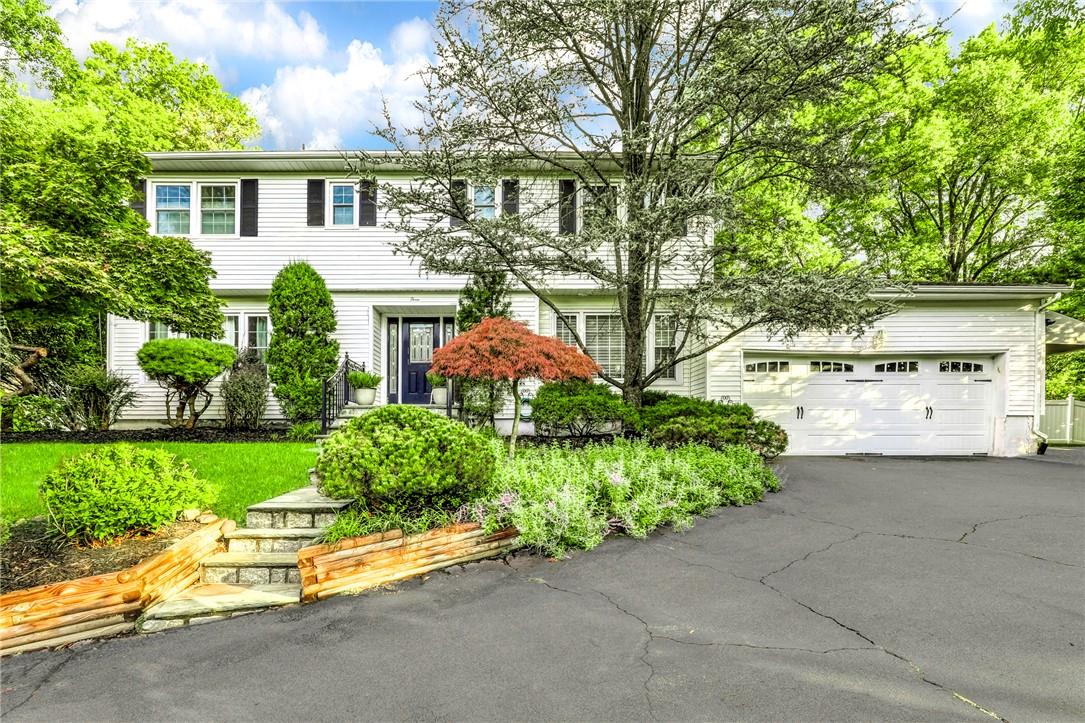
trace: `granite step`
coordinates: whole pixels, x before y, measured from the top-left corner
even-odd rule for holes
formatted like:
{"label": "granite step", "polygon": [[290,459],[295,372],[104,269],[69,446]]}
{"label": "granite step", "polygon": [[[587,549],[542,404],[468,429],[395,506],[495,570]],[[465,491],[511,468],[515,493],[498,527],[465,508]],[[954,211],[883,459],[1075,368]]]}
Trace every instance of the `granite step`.
{"label": "granite step", "polygon": [[278,584],[291,583],[300,584],[300,572],[297,566],[297,552],[223,552],[211,556],[202,561],[201,574],[201,582],[252,585]]}
{"label": "granite step", "polygon": [[351,499],[333,499],[320,494],[316,487],[310,485],[251,506],[247,508],[246,528],[316,528],[325,527],[333,522],[337,513],[352,503]]}
{"label": "granite step", "polygon": [[295,552],[304,547],[311,545],[323,534],[324,528],[238,528],[226,534],[228,552]]}
{"label": "granite step", "polygon": [[187,625],[216,621],[243,614],[300,603],[300,588],[297,584],[241,585],[202,583],[148,609],[141,618],[137,626],[138,632],[152,632]]}

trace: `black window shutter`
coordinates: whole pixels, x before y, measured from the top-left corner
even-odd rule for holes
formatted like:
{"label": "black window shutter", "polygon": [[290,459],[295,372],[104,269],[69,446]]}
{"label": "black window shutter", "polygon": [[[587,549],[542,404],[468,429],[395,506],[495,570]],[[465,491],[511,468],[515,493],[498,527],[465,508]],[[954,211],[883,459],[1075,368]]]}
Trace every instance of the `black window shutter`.
{"label": "black window shutter", "polygon": [[[467,184],[465,180],[453,180],[451,184],[451,190],[453,197],[453,208],[458,204],[462,208],[467,209]],[[464,219],[453,214],[450,218],[450,227],[459,227],[465,224]]]}
{"label": "black window shutter", "polygon": [[146,219],[146,193],[147,183],[145,179],[139,179],[133,183],[134,194],[129,203],[130,208],[138,214],[142,218]]}
{"label": "black window shutter", "polygon": [[559,180],[559,234],[576,234],[576,185],[574,180]]}
{"label": "black window shutter", "polygon": [[258,179],[241,179],[240,220],[240,236],[258,236]]}
{"label": "black window shutter", "polygon": [[325,183],[324,179],[309,179],[307,186],[307,226],[324,226],[325,222],[324,218],[325,214]]}
{"label": "black window shutter", "polygon": [[502,181],[502,215],[519,215],[519,191],[520,185],[518,179],[506,179]]}
{"label": "black window shutter", "polygon": [[374,181],[362,181],[359,185],[359,225],[364,226],[376,226],[376,210],[377,206],[376,202],[377,190]]}

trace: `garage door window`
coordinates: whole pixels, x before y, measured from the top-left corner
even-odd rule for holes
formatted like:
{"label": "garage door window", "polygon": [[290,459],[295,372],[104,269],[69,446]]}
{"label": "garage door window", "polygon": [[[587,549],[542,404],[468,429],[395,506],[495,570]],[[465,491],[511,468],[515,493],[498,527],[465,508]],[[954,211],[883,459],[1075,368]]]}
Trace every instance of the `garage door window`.
{"label": "garage door window", "polygon": [[973,372],[982,372],[985,366],[981,363],[962,361],[941,361],[939,365],[939,373],[946,373]]}
{"label": "garage door window", "polygon": [[854,371],[854,364],[834,361],[810,361],[810,371],[818,373],[849,373]]}
{"label": "garage door window", "polygon": [[761,361],[759,362],[746,363],[745,368],[746,372],[764,373],[773,372],[789,372],[789,361]]}
{"label": "garage door window", "polygon": [[895,361],[893,362],[877,363],[874,367],[875,373],[910,373],[919,371],[919,361]]}

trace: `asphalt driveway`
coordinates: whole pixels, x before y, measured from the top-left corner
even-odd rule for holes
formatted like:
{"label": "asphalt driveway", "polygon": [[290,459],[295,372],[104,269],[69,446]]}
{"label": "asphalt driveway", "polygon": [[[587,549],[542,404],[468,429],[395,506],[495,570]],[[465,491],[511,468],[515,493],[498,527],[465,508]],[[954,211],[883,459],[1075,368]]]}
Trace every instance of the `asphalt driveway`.
{"label": "asphalt driveway", "polygon": [[94,643],[73,649],[16,656],[3,662],[2,716],[11,720],[510,720],[931,719],[1082,720],[1085,716],[1085,453],[1054,450],[1046,459],[791,458],[778,464],[786,489],[758,506],[725,510],[684,533],[665,532],[643,541],[620,538],[559,563],[527,555],[458,568],[395,589],[148,636]]}

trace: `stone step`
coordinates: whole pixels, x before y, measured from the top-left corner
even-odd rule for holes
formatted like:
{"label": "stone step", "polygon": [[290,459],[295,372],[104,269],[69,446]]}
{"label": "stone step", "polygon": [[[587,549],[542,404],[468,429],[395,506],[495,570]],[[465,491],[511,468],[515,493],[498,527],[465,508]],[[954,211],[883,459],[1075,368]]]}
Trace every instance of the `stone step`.
{"label": "stone step", "polygon": [[229,552],[294,552],[311,544],[323,534],[323,528],[238,528],[225,535]]}
{"label": "stone step", "polygon": [[210,556],[203,561],[201,569],[201,581],[207,583],[248,584],[253,585],[295,583],[300,583],[300,572],[297,566],[297,552],[224,552]]}
{"label": "stone step", "polygon": [[249,528],[317,528],[324,527],[332,523],[338,511],[350,505],[354,501],[350,499],[335,500],[320,494],[316,487],[310,485],[248,507],[245,525]]}
{"label": "stone step", "polygon": [[252,585],[240,585],[205,583],[190,588],[166,601],[157,604],[148,609],[141,618],[137,626],[138,632],[152,632],[187,625],[216,621],[251,612],[300,603],[300,586],[296,584]]}

